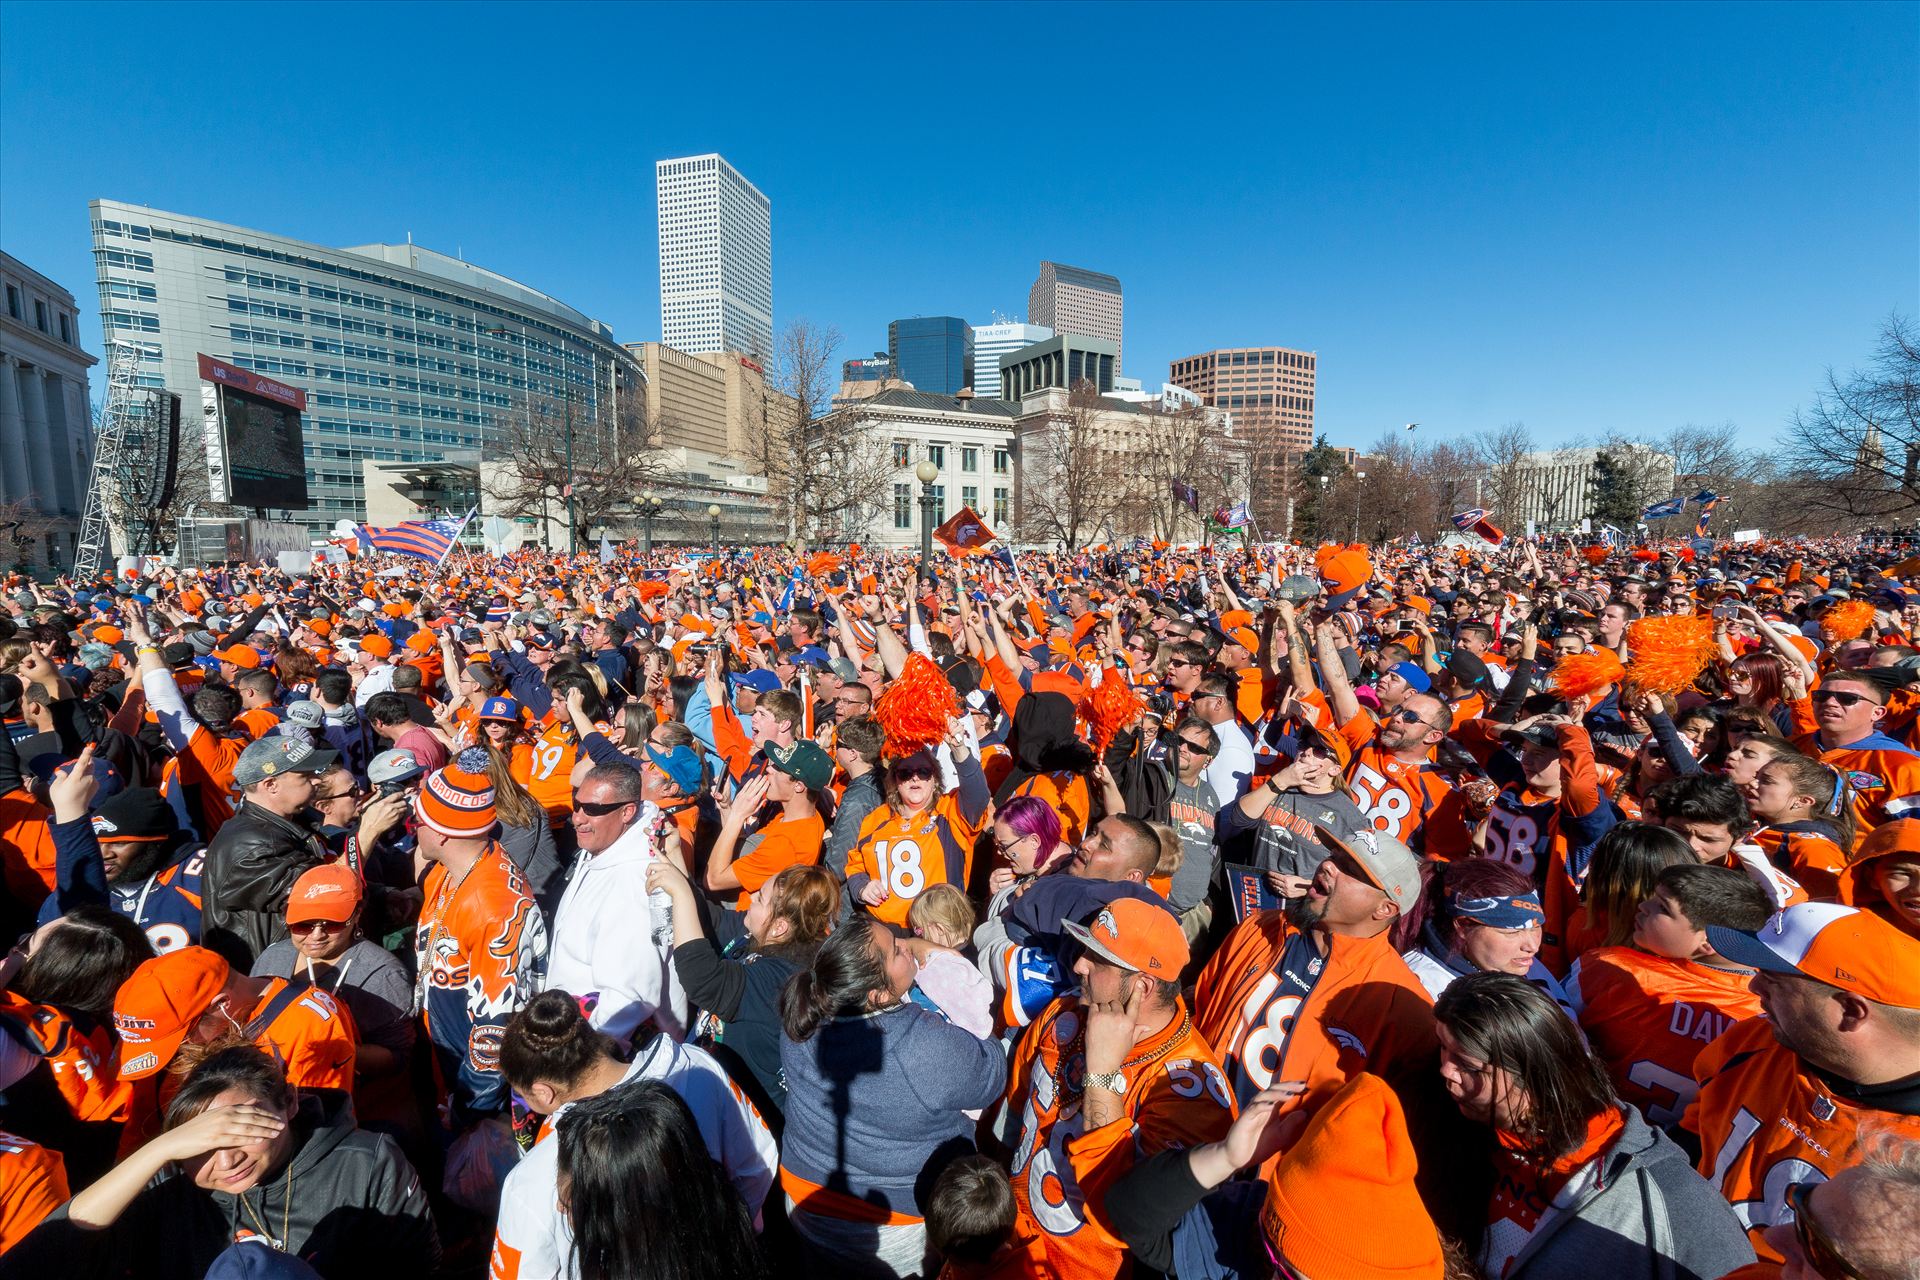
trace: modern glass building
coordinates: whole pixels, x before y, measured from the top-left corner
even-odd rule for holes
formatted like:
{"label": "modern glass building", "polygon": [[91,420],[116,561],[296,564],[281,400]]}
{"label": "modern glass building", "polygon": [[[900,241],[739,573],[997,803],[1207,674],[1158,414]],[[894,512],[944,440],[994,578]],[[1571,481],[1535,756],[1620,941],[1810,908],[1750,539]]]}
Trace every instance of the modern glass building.
{"label": "modern glass building", "polygon": [[[105,338],[136,342],[141,354],[140,383],[177,392],[191,408],[200,404],[197,355],[206,354],[300,388],[308,394],[304,441],[311,508],[294,517],[321,532],[341,518],[365,518],[361,461],[438,461],[447,450],[485,448],[492,428],[532,405],[560,405],[584,423],[642,389],[642,367],[601,322],[502,275],[408,243],[338,249],[115,201],[96,200],[89,207]],[[185,446],[183,467],[205,456]]]}
{"label": "modern glass building", "polygon": [[889,355],[901,378],[918,390],[937,395],[955,395],[961,388],[973,386],[975,358],[973,332],[964,320],[956,317],[940,316],[896,320],[889,325]]}
{"label": "modern glass building", "polygon": [[1000,357],[1055,336],[1053,331],[1043,326],[1009,322],[997,318],[992,325],[973,326],[975,353],[975,376],[972,386],[978,398],[1001,398]]}

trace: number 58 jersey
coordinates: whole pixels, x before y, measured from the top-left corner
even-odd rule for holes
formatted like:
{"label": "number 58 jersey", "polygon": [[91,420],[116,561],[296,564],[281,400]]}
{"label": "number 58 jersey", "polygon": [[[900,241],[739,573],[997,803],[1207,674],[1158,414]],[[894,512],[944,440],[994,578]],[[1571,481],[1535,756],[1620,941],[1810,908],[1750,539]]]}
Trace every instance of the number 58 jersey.
{"label": "number 58 jersey", "polygon": [[1356,753],[1346,777],[1356,801],[1377,833],[1388,835],[1429,856],[1450,859],[1468,854],[1470,837],[1461,796],[1431,763],[1406,763],[1370,743]]}

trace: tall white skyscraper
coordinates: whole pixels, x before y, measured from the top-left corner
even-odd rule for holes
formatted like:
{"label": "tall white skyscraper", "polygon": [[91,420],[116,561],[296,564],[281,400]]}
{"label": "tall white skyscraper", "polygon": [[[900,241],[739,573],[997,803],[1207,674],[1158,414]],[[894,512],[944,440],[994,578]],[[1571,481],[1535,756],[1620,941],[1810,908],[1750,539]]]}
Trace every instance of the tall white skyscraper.
{"label": "tall white skyscraper", "polygon": [[1003,355],[1055,336],[1052,329],[1038,325],[1003,322],[997,316],[994,324],[973,327],[975,368],[973,388],[977,397],[998,399],[1001,393],[1001,377],[1000,360]]}
{"label": "tall white skyscraper", "polygon": [[770,204],[767,197],[717,153],[656,161],[662,334],[665,345],[689,353],[733,351],[768,358],[773,346]]}

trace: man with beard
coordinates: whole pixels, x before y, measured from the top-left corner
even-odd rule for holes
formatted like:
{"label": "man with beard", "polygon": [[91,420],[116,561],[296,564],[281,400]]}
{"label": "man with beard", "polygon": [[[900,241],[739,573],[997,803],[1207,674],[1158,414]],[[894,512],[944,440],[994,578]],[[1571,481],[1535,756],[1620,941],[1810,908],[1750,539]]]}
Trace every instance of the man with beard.
{"label": "man with beard", "polygon": [[1287,1106],[1315,1110],[1363,1069],[1390,1079],[1432,1060],[1438,1046],[1430,997],[1392,944],[1393,925],[1421,896],[1420,863],[1406,846],[1388,836],[1365,830],[1346,843],[1319,829],[1317,836],[1328,851],[1304,894],[1285,907],[1255,914],[1235,928],[1198,976],[1195,999],[1195,1027],[1216,1049],[1241,1106],[1279,1081],[1304,1081],[1306,1090]]}
{"label": "man with beard", "polygon": [[90,815],[87,806],[97,788],[90,745],[73,765],[49,785],[54,814],[50,830],[57,850],[56,891],[43,902],[38,922],[43,924],[85,903],[105,903],[143,929],[157,954],[197,944],[201,933],[201,877],[205,846],[191,842],[160,792],[152,788],[128,788],[109,797]]}

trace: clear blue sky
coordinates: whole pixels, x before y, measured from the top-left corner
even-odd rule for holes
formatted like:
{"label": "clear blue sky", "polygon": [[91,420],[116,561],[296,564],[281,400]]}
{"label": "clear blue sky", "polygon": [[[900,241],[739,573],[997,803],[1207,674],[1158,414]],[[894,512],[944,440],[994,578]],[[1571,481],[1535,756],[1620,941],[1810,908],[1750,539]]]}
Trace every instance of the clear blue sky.
{"label": "clear blue sky", "polygon": [[659,337],[653,160],[718,149],[773,201],[776,325],[800,315],[839,328],[847,357],[884,347],[887,320],[914,314],[1019,314],[1042,257],[1115,273],[1126,287],[1126,371],[1157,387],[1170,359],[1218,345],[1280,343],[1319,351],[1318,422],[1336,442],[1361,445],[1411,419],[1433,436],[1460,436],[1518,418],[1543,440],[1732,420],[1763,442],[1834,366],[1861,362],[1889,312],[1920,313],[1920,7],[1910,3],[1504,6],[1017,5],[117,5],[3,3],[0,17],[0,246],[73,290],[99,349],[85,202],[109,196],[340,246],[406,236],[512,276],[606,321],[627,342]]}

